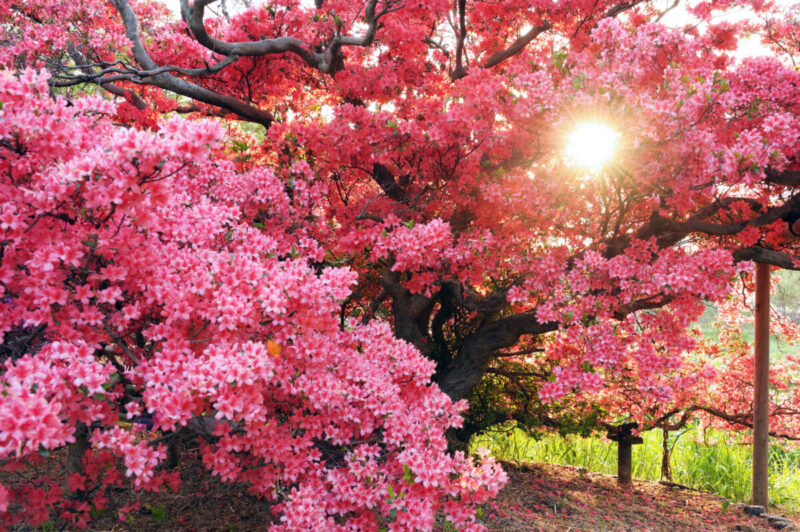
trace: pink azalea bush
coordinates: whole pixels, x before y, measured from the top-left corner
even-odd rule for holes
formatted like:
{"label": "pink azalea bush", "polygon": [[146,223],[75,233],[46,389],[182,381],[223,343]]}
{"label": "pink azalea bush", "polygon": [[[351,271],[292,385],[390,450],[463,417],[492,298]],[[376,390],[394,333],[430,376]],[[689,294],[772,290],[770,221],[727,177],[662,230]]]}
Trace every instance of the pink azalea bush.
{"label": "pink azalea bush", "polygon": [[446,454],[445,430],[459,426],[464,403],[454,403],[429,381],[436,366],[409,344],[395,338],[386,324],[339,322],[340,305],[352,289],[357,276],[350,269],[318,266],[326,253],[310,235],[320,194],[308,165],[292,165],[298,185],[290,191],[267,165],[243,171],[226,156],[224,130],[214,121],[163,120],[154,132],[115,124],[113,104],[99,98],[51,99],[45,74],[26,71],[19,77],[0,75],[0,288],[0,332],[8,338],[23,331],[33,336],[24,353],[6,358],[0,377],[0,468],[8,472],[43,464],[65,445],[84,453],[76,469],[41,479],[36,485],[0,484],[0,526],[39,525],[54,515],[86,528],[92,512],[109,507],[108,489],[128,483],[140,490],[174,489],[180,481],[177,471],[164,466],[169,442],[179,431],[192,433],[199,441],[199,457],[209,474],[236,484],[273,505],[275,530],[423,530],[432,528],[437,511],[459,527],[475,527],[475,506],[495,494],[505,479],[502,471],[491,459]]}

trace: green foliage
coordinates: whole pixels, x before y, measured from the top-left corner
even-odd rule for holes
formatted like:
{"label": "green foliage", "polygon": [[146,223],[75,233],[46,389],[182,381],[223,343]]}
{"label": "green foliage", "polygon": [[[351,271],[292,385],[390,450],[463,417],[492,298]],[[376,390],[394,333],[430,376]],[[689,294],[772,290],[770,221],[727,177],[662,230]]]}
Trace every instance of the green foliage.
{"label": "green foliage", "polygon": [[409,467],[408,465],[404,464],[403,463],[404,475],[404,481],[409,484],[413,483],[416,476]]}
{"label": "green foliage", "polygon": [[800,271],[782,270],[776,275],[779,275],[780,281],[771,297],[771,303],[780,312],[796,322],[800,313]]}
{"label": "green foliage", "polygon": [[[782,270],[776,274],[781,278],[771,297],[771,305],[780,313],[796,323],[800,320],[800,271]],[[718,340],[719,332],[713,324],[719,313],[713,304],[707,304],[705,312],[695,324],[700,328],[704,337],[713,341]],[[777,360],[783,359],[788,355],[800,355],[800,348],[796,345],[791,345],[779,335],[773,334],[770,337],[770,352],[772,357]],[[742,323],[741,330],[744,340],[750,343],[754,342],[754,327],[752,323]]]}
{"label": "green foliage", "polygon": [[[695,426],[670,435],[671,461],[674,482],[711,492],[736,501],[748,502],[751,495],[752,458],[750,448],[738,434],[709,429],[703,434]],[[616,445],[595,437],[562,436],[551,434],[535,438],[516,428],[508,431],[486,431],[473,440],[472,447],[488,447],[497,459],[515,462],[542,462],[584,467],[592,471],[612,475],[616,474],[617,464]],[[770,501],[775,504],[800,511],[800,450],[774,445],[770,448]],[[644,443],[633,447],[632,470],[634,478],[660,480],[662,452],[662,432],[650,431],[643,434]]]}
{"label": "green foliage", "polygon": [[[568,410],[559,403],[542,403],[539,399],[539,389],[543,383],[553,380],[553,362],[540,357],[528,363],[521,363],[511,359],[496,359],[492,368],[495,373],[486,374],[469,398],[470,408],[465,415],[465,421],[461,436],[469,436],[490,430],[504,433],[512,425],[521,428],[534,438],[555,431],[564,436],[571,434],[588,436],[597,428],[597,420],[605,416],[605,412],[587,400],[571,402]],[[594,372],[595,368],[585,362],[584,370]]]}
{"label": "green foliage", "polygon": [[231,150],[237,153],[241,153],[245,152],[249,149],[249,145],[245,142],[234,139],[231,142]]}
{"label": "green foliage", "polygon": [[151,508],[151,512],[154,520],[159,523],[163,523],[166,522],[167,516],[166,508],[162,505],[158,505]]}

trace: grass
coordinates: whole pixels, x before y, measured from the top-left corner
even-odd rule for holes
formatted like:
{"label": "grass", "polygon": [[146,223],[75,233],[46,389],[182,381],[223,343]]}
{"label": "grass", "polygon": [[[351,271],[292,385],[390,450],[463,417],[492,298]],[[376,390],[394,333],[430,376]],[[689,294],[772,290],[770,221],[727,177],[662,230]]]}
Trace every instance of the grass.
{"label": "grass", "polygon": [[[749,445],[743,444],[740,435],[709,429],[702,433],[695,426],[670,435],[671,461],[674,482],[717,494],[735,501],[748,502],[751,495],[751,453]],[[519,429],[507,431],[490,431],[475,438],[472,445],[489,448],[497,459],[516,462],[541,462],[583,467],[591,471],[614,475],[617,467],[617,445],[597,437],[588,438],[547,435],[535,439]],[[800,449],[789,449],[773,444],[770,454],[770,502],[794,512],[800,511]],[[632,466],[634,478],[659,481],[661,474],[662,446],[662,431],[650,431],[643,434],[644,443],[633,447]]]}

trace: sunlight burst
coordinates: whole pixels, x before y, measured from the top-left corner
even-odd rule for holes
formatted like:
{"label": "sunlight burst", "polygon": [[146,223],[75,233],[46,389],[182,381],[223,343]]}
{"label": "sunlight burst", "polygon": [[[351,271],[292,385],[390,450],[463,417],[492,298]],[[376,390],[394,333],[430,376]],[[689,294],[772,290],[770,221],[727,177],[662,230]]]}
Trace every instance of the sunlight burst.
{"label": "sunlight burst", "polygon": [[578,125],[568,136],[566,148],[566,153],[572,163],[590,170],[598,170],[611,159],[615,151],[619,134],[612,127],[596,122],[586,122]]}

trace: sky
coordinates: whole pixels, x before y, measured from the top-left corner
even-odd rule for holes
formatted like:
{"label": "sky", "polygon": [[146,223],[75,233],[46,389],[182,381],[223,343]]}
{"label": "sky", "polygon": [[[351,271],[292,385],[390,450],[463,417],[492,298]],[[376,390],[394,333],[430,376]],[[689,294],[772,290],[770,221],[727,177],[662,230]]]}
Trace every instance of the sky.
{"label": "sky", "polygon": [[[768,55],[772,53],[767,47],[762,44],[760,36],[752,36],[745,39],[740,39],[738,48],[734,55],[738,58],[762,56]],[[686,7],[687,2],[683,1],[680,5],[666,14],[662,20],[665,25],[675,27],[679,27],[684,25],[692,20],[692,16],[687,12]],[[743,20],[757,18],[757,16],[751,10],[743,8],[735,8],[714,19],[715,22],[738,22]],[[777,5],[788,5],[791,3],[786,0],[778,0]]]}
{"label": "sky", "polygon": [[177,14],[179,12],[180,8],[180,0],[161,0],[167,7],[175,13]]}

